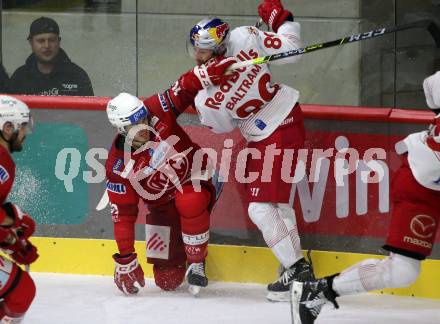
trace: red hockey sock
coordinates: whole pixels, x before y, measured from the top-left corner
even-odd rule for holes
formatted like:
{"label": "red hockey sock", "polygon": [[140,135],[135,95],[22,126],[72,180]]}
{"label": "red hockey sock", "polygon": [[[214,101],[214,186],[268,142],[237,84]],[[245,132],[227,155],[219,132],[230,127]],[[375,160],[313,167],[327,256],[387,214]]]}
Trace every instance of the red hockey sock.
{"label": "red hockey sock", "polygon": [[117,222],[114,223],[114,236],[118,246],[119,252],[122,255],[126,255],[130,253],[134,252],[135,228],[135,222],[136,218],[132,216],[120,216]]}
{"label": "red hockey sock", "polygon": [[207,190],[203,189],[199,192],[194,191],[193,186],[185,186],[182,193],[178,192],[176,195],[176,207],[181,218],[182,235],[188,262],[191,263],[196,263],[203,262],[206,257],[209,235],[209,218],[210,214],[208,210],[210,199],[210,194]]}

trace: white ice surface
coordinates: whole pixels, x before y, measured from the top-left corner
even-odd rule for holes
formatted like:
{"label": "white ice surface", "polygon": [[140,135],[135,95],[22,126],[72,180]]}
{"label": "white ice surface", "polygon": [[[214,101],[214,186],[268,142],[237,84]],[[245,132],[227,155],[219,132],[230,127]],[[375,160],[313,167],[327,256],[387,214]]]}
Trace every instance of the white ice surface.
{"label": "white ice surface", "polygon": [[[255,324],[290,324],[290,309],[288,303],[270,303],[265,300],[265,285],[244,284],[211,283],[197,299],[189,295],[184,287],[175,292],[164,292],[155,287],[153,281],[147,281],[146,287],[136,296],[123,296],[114,285],[111,277],[31,273],[37,284],[37,296],[26,317],[25,323],[46,324],[139,324],[144,323],[167,324],[197,324],[226,323]],[[440,301],[403,297],[365,294],[340,299],[340,310],[335,310],[327,304],[316,323],[343,324],[353,323],[372,324],[440,324]]]}

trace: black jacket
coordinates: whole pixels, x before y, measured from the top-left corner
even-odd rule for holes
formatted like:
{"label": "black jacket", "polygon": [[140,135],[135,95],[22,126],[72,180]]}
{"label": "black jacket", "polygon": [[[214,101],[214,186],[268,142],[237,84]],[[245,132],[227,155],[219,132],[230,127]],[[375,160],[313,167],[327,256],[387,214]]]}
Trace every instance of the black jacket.
{"label": "black jacket", "polygon": [[9,79],[9,77],[2,63],[0,63],[0,93],[8,93]]}
{"label": "black jacket", "polygon": [[24,65],[18,68],[11,77],[9,85],[9,92],[15,94],[54,95],[89,96],[94,96],[91,82],[86,72],[76,64],[72,62],[63,49],[60,48],[56,58],[54,70],[49,74],[44,74],[39,71],[37,65],[37,59],[33,53],[28,57]]}

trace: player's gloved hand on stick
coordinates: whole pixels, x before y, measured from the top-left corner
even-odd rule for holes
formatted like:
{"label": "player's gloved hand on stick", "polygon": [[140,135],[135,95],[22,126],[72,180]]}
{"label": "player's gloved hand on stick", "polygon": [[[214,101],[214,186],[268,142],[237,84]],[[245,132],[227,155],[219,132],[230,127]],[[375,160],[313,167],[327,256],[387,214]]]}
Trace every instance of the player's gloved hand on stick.
{"label": "player's gloved hand on stick", "polygon": [[232,74],[225,74],[228,67],[237,62],[236,58],[230,57],[217,56],[211,59],[203,65],[197,66],[193,69],[193,74],[197,79],[196,83],[199,90],[215,85],[219,85],[228,80],[232,77]]}
{"label": "player's gloved hand on stick", "polygon": [[12,203],[8,202],[4,204],[3,203],[2,207],[6,214],[13,219],[13,223],[9,228],[14,231],[20,239],[28,239],[35,231],[36,226],[35,222],[28,214],[24,212],[16,205]]}
{"label": "player's gloved hand on stick", "polygon": [[0,248],[11,257],[18,263],[26,265],[33,263],[38,257],[37,248],[30,242],[26,239],[18,237],[16,232],[14,231],[12,227],[6,228],[0,226]]}
{"label": "player's gloved hand on stick", "polygon": [[12,225],[3,225],[0,229],[0,247],[14,259],[17,263],[27,265],[32,263],[37,260],[38,256],[37,249],[28,239],[34,232],[36,227],[35,222],[29,215],[21,211],[19,207],[12,203],[8,202],[0,206],[12,220]]}
{"label": "player's gloved hand on stick", "polygon": [[277,32],[279,27],[287,20],[293,21],[293,16],[291,12],[284,9],[282,5],[280,0],[264,0],[258,7],[258,11],[259,15],[263,21],[272,31]]}
{"label": "player's gloved hand on stick", "polygon": [[117,286],[123,293],[128,294],[135,294],[139,292],[139,288],[134,285],[137,283],[142,287],[146,286],[145,285],[144,273],[137,259],[137,254],[133,253],[123,256],[117,253],[112,256],[115,262],[114,282]]}
{"label": "player's gloved hand on stick", "polygon": [[32,243],[25,239],[19,239],[15,245],[10,248],[14,248],[13,252],[10,255],[17,263],[25,265],[29,265],[37,260],[39,256],[37,252],[37,249]]}

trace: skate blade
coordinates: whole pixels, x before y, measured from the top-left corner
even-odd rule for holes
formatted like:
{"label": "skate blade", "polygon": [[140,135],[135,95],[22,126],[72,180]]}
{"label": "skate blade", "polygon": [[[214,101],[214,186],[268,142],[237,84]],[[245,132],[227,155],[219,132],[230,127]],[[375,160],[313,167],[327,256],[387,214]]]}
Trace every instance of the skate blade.
{"label": "skate blade", "polygon": [[273,292],[269,291],[266,298],[271,302],[289,302],[290,300],[290,295],[289,291],[283,292]]}
{"label": "skate blade", "polygon": [[290,300],[291,316],[292,324],[301,324],[301,320],[299,310],[300,303],[302,295],[303,287],[304,283],[295,281],[292,284],[290,292]]}
{"label": "skate blade", "polygon": [[188,289],[189,293],[195,297],[198,297],[200,293],[201,287],[199,286],[193,285],[189,285]]}

